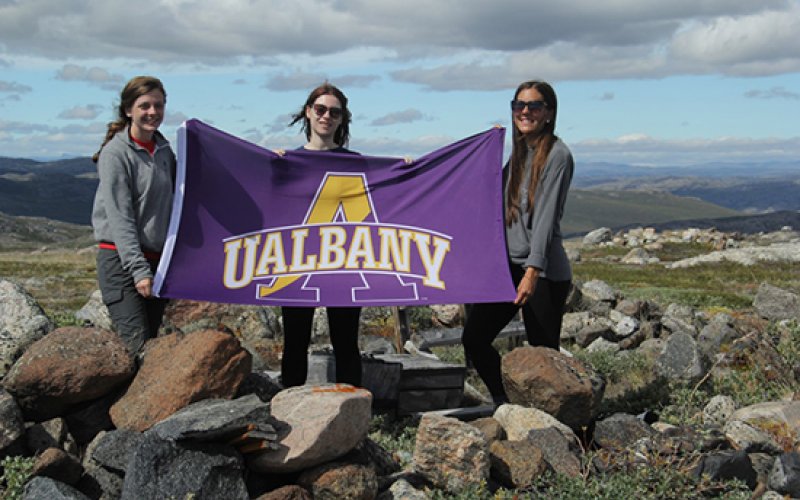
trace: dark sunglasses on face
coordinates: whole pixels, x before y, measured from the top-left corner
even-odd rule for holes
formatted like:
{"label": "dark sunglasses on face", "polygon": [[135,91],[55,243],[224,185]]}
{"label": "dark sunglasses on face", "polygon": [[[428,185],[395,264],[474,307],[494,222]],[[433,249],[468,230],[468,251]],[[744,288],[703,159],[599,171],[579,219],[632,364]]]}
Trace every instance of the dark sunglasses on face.
{"label": "dark sunglasses on face", "polygon": [[535,112],[543,110],[547,107],[547,102],[539,100],[531,101],[512,100],[510,103],[512,111],[518,113],[523,111],[527,107],[530,112]]}
{"label": "dark sunglasses on face", "polygon": [[322,104],[314,104],[312,107],[315,113],[319,117],[323,117],[329,111],[332,119],[338,119],[342,117],[343,112],[342,108],[336,107],[329,107]]}

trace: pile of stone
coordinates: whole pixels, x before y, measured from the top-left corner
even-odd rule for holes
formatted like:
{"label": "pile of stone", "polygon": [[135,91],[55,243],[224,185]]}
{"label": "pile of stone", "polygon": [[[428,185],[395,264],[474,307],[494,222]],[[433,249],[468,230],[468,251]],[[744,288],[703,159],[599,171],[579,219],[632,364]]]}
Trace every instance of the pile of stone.
{"label": "pile of stone", "polygon": [[[491,411],[491,416],[468,422],[431,412],[421,415],[413,454],[402,462],[367,437],[374,397],[368,390],[340,385],[318,385],[284,390],[253,361],[270,355],[242,331],[272,328],[268,310],[249,309],[243,314],[211,307],[186,319],[170,318],[171,324],[196,325],[150,340],[138,365],[111,331],[96,327],[55,328],[33,299],[19,286],[0,279],[0,456],[36,455],[34,478],[27,484],[24,498],[383,498],[426,498],[432,488],[455,492],[484,483],[524,489],[548,471],[574,476],[652,466],[669,459],[713,480],[739,478],[755,490],[800,497],[800,456],[795,450],[800,434],[800,402],[787,398],[737,409],[729,397],[714,397],[703,410],[703,425],[674,427],[659,422],[650,414],[601,414],[601,406],[674,381],[697,383],[746,367],[759,367],[768,379],[796,387],[798,367],[788,366],[775,348],[775,336],[790,335],[789,322],[800,321],[800,302],[795,294],[763,283],[754,302],[755,315],[706,314],[674,303],[664,308],[647,301],[628,300],[601,280],[575,284],[561,334],[565,352],[522,346],[503,356],[502,373],[510,402]],[[651,375],[632,383],[605,380],[590,366],[569,354],[574,345],[615,356],[641,356],[652,361]],[[599,451],[590,462],[584,452],[590,448]],[[767,336],[767,321],[777,326]]]}

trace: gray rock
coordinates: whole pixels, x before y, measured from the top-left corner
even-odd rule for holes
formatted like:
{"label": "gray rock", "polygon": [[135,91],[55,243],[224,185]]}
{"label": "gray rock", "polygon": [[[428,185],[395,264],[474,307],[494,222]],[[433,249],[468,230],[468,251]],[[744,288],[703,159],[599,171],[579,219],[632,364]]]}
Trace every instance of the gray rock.
{"label": "gray rock", "polygon": [[26,292],[21,286],[4,279],[0,279],[0,378],[4,377],[10,368],[29,346],[53,330],[54,325],[31,295]]}
{"label": "gray rock", "polygon": [[3,451],[10,446],[16,443],[25,433],[25,428],[23,416],[21,410],[12,396],[0,386],[0,455],[3,455]]}
{"label": "gray rock", "polygon": [[613,309],[609,314],[609,319],[615,323],[611,328],[618,339],[623,339],[631,335],[638,330],[640,326],[640,321],[630,316],[627,316]]}
{"label": "gray rock", "polygon": [[520,488],[529,486],[539,477],[549,470],[549,466],[540,448],[530,441],[525,440],[521,441],[494,441],[490,446],[491,472],[492,477],[505,486],[511,488]]}
{"label": "gray rock", "polygon": [[275,427],[276,421],[270,416],[268,404],[264,403],[256,395],[252,394],[234,400],[220,399],[207,399],[191,404],[153,426],[147,433],[153,433],[165,440],[227,441],[242,434],[246,431],[254,429],[261,431],[263,439],[271,441],[276,438]]}
{"label": "gray rock", "polygon": [[662,326],[672,333],[683,332],[695,337],[698,331],[695,322],[695,310],[690,306],[672,303],[668,306],[661,319]]}
{"label": "gray rock", "polygon": [[703,354],[709,359],[713,359],[720,351],[722,347],[728,345],[741,336],[733,326],[733,318],[726,314],[716,314],[707,325],[703,327],[698,336],[698,344]]}
{"label": "gray rock", "polygon": [[779,288],[766,283],[762,283],[759,288],[755,298],[753,304],[756,309],[761,316],[772,321],[776,321],[794,319],[800,320],[800,299],[797,294]]}
{"label": "gray rock", "polygon": [[274,396],[284,388],[277,379],[272,377],[267,371],[253,371],[247,375],[245,379],[239,388],[236,396],[239,398],[250,394],[254,394],[262,401],[266,403],[270,401]]}
{"label": "gray rock", "polygon": [[129,461],[141,443],[144,437],[143,434],[136,431],[124,429],[119,429],[108,432],[102,433],[91,443],[87,449],[84,459],[85,464],[94,464],[105,468],[122,476],[125,474]]}
{"label": "gray rock", "polygon": [[781,494],[790,496],[793,498],[800,497],[800,454],[795,451],[782,454],[776,458],[768,479],[768,484],[771,489]]}
{"label": "gray rock", "polygon": [[607,227],[602,227],[591,231],[584,236],[582,243],[585,246],[597,245],[603,243],[611,241],[613,235],[611,229]]}
{"label": "gray rock", "polygon": [[578,477],[582,473],[580,456],[581,452],[580,448],[577,444],[566,437],[558,430],[553,427],[539,429],[534,429],[529,432],[527,439],[538,447],[552,470],[558,474],[562,474],[571,477]]}
{"label": "gray rock", "polygon": [[102,299],[102,295],[100,290],[95,290],[91,295],[87,303],[75,313],[75,317],[78,321],[82,322],[84,326],[93,326],[107,330],[113,330],[113,324],[109,312]]}
{"label": "gray rock", "polygon": [[544,429],[552,427],[559,431],[569,442],[577,444],[579,441],[573,430],[569,427],[561,422],[551,415],[539,409],[510,404],[503,404],[496,409],[493,418],[498,421],[505,431],[507,435],[508,440],[522,440],[527,439],[531,431],[537,429]]}
{"label": "gray rock", "polygon": [[45,477],[35,477],[25,485],[22,500],[90,500],[88,497],[76,489],[64,483]]}
{"label": "gray rock", "polygon": [[743,450],[748,453],[764,453],[777,454],[782,451],[782,447],[775,441],[771,435],[747,423],[737,420],[733,420],[724,425],[723,431],[726,437],[734,446],[737,449]]}
{"label": "gray rock", "polygon": [[698,379],[705,373],[701,354],[695,340],[690,334],[681,332],[671,334],[667,339],[663,350],[656,362],[656,369],[658,374],[673,380],[681,380],[690,381]]}
{"label": "gray rock", "polygon": [[591,280],[584,283],[581,288],[581,292],[585,298],[600,302],[604,302],[615,303],[617,299],[616,291],[606,283],[600,280]]}
{"label": "gray rock", "polygon": [[617,413],[596,423],[593,437],[596,444],[605,449],[622,449],[628,447],[641,438],[652,437],[658,433],[642,420],[633,415],[621,413]]}
{"label": "gray rock", "polygon": [[740,450],[734,452],[726,451],[705,455],[693,472],[694,476],[699,478],[702,475],[706,475],[713,481],[723,481],[727,480],[738,479],[746,483],[751,490],[756,486],[757,474],[753,467],[749,457],[745,452]]}
{"label": "gray rock", "polygon": [[400,479],[391,484],[390,488],[378,496],[378,500],[429,500],[430,496],[423,491],[417,489],[405,479]]}
{"label": "gray rock", "polygon": [[186,443],[182,444],[162,439],[155,433],[147,433],[128,464],[121,495],[121,500],[136,500],[144,498],[193,498],[197,500],[222,498],[248,500],[249,496],[243,478],[244,466],[240,455],[230,446],[207,443]]}
{"label": "gray rock", "polygon": [[621,350],[619,343],[609,341],[602,338],[596,338],[590,345],[586,347],[586,351],[591,353],[600,352],[606,352],[615,353]]}
{"label": "gray rock", "polygon": [[730,396],[720,395],[715,395],[703,409],[703,422],[708,425],[723,426],[728,422],[736,409],[736,403]]}
{"label": "gray rock", "polygon": [[98,465],[91,463],[89,464],[84,464],[84,473],[77,486],[79,490],[88,496],[93,499],[106,500],[118,500],[121,496],[123,481],[123,476],[119,473],[114,472]]}

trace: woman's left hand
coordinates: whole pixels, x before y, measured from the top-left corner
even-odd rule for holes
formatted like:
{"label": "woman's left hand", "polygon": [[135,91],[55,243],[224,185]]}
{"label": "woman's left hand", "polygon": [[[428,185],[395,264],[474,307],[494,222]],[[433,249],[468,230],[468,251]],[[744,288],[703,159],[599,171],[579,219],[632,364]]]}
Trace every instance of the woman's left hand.
{"label": "woman's left hand", "polygon": [[152,295],[152,290],[153,280],[150,278],[144,278],[135,284],[136,289],[141,296],[145,298],[150,298]]}
{"label": "woman's left hand", "polygon": [[526,303],[534,293],[539,273],[539,269],[530,266],[526,271],[519,284],[517,287],[517,296],[514,302],[515,305],[522,305]]}

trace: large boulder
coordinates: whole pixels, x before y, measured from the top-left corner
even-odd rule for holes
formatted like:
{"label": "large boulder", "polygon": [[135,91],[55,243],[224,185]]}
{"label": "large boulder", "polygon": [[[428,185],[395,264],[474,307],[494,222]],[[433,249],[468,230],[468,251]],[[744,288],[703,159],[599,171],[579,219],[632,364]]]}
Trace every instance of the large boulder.
{"label": "large boulder", "polygon": [[282,391],[271,400],[271,414],[276,421],[278,450],[266,451],[248,458],[248,468],[261,473],[278,473],[293,472],[309,468],[337,458],[352,450],[366,437],[371,417],[372,396],[369,391],[344,384],[327,384],[329,385],[293,387]]}
{"label": "large boulder", "polygon": [[591,367],[576,358],[568,356],[556,350],[543,347],[527,347],[516,348],[502,358],[502,376],[505,389],[510,401],[515,404],[538,408],[552,415],[560,421],[572,428],[577,428],[589,424],[598,414],[605,387],[605,380]]}
{"label": "large boulder", "polygon": [[800,299],[797,294],[782,289],[771,285],[767,283],[762,283],[759,288],[753,303],[754,306],[760,315],[765,318],[771,320],[776,321],[793,319],[800,320]]}
{"label": "large boulder", "polygon": [[174,498],[215,499],[246,500],[250,498],[244,481],[244,465],[241,457],[233,447],[212,443],[181,443],[163,439],[154,433],[146,433],[138,448],[134,453],[127,467],[121,495],[121,500],[137,500],[145,498]]}
{"label": "large boulder", "polygon": [[0,279],[0,379],[4,376],[14,363],[22,354],[27,347],[53,330],[54,325],[31,295],[20,286],[7,280]]}
{"label": "large boulder", "polygon": [[99,398],[113,391],[130,380],[136,369],[125,345],[115,333],[94,328],[65,327],[58,329],[34,343],[15,364],[4,379],[4,385],[15,397],[27,418],[38,421],[42,421],[64,414],[65,410],[77,404]]}
{"label": "large boulder", "polygon": [[115,427],[143,431],[193,402],[211,398],[232,398],[251,369],[251,356],[232,335],[217,331],[205,330],[186,335],[173,334],[151,340],[146,344],[143,363],[139,371],[125,394],[109,411]]}
{"label": "large boulder", "polygon": [[490,458],[487,441],[483,433],[475,427],[456,419],[432,414],[425,414],[421,419],[418,427],[412,463],[413,470],[420,474],[437,487],[455,493],[471,486],[476,486],[489,478],[490,466]]}

